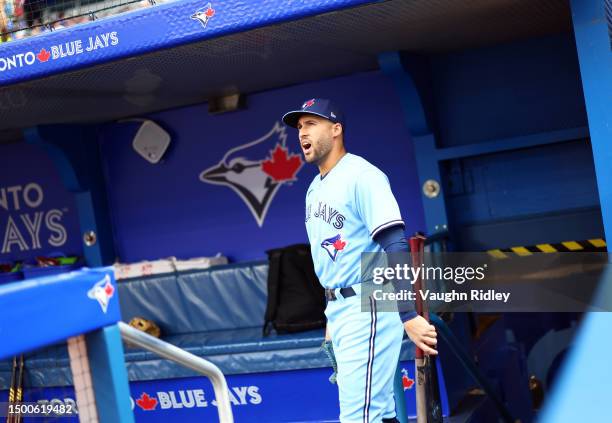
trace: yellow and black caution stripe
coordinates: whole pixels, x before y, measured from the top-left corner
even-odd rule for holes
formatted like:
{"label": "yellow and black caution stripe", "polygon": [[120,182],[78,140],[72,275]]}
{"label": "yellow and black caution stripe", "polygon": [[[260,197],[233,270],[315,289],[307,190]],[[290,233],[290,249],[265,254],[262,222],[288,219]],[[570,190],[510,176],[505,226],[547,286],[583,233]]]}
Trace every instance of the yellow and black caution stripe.
{"label": "yellow and black caution stripe", "polygon": [[600,238],[581,241],[566,241],[554,244],[539,244],[531,246],[516,246],[508,248],[487,250],[487,253],[493,257],[503,259],[514,255],[519,256],[528,256],[534,253],[546,253],[569,252],[607,252],[607,245],[605,240]]}

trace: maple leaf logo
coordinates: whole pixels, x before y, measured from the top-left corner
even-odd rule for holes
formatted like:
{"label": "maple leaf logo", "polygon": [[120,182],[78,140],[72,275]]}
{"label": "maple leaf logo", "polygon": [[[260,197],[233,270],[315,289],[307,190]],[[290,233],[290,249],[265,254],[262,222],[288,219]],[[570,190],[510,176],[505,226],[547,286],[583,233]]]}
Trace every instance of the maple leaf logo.
{"label": "maple leaf logo", "polygon": [[51,55],[45,48],[42,48],[38,54],[36,55],[39,61],[42,62],[47,62],[49,59]]}
{"label": "maple leaf logo", "polygon": [[411,389],[414,384],[414,380],[406,376],[403,376],[402,379],[403,389],[406,390]]}
{"label": "maple leaf logo", "polygon": [[205,14],[209,19],[213,16],[214,16],[215,12],[215,10],[209,7],[206,11]]}
{"label": "maple leaf logo", "polygon": [[154,410],[156,407],[158,402],[157,399],[150,397],[147,393],[143,392],[140,398],[135,401],[138,406],[143,410],[147,411]]}
{"label": "maple leaf logo", "polygon": [[335,249],[340,251],[343,250],[346,245],[346,242],[344,242],[340,239],[339,239],[335,241],[333,245]]}
{"label": "maple leaf logo", "polygon": [[106,286],[105,284],[104,290],[106,294],[109,298],[113,296],[114,290],[114,288],[111,283],[107,281]]}
{"label": "maple leaf logo", "polygon": [[413,378],[412,380],[408,375],[408,373],[406,369],[402,368],[401,372],[403,373],[402,379],[403,391],[408,390],[412,388],[415,382]]}
{"label": "maple leaf logo", "polygon": [[261,165],[262,170],[276,182],[295,181],[295,176],[303,164],[301,157],[296,154],[288,155],[288,149],[278,144],[272,153],[271,159],[263,161]]}

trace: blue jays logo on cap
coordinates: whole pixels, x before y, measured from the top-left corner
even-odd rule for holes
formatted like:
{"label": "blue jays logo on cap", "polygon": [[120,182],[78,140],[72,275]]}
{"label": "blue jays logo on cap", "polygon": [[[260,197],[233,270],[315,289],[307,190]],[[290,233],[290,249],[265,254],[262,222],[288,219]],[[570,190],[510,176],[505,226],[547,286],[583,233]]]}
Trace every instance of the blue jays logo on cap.
{"label": "blue jays logo on cap", "polygon": [[321,243],[321,247],[326,250],[332,261],[335,261],[338,253],[344,249],[347,243],[341,239],[341,234],[336,235],[336,236],[326,239]]}
{"label": "blue jays logo on cap", "polygon": [[319,98],[313,98],[304,102],[299,110],[294,110],[285,114],[282,119],[285,124],[292,127],[297,127],[297,124],[300,117],[305,114],[310,114],[322,117],[331,121],[334,123],[339,123],[345,126],[345,123],[343,115],[339,108],[330,100]]}
{"label": "blue jays logo on cap", "polygon": [[307,101],[302,105],[302,110],[304,110],[314,105],[316,101],[315,99],[311,99]]}

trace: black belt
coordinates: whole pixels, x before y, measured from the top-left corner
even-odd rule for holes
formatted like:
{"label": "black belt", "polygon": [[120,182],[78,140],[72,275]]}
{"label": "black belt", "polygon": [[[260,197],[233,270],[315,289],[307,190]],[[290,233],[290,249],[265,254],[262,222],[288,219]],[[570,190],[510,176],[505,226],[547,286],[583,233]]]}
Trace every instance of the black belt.
{"label": "black belt", "polygon": [[[340,294],[341,294],[343,298],[348,298],[356,295],[356,294],[355,290],[351,287],[348,287],[344,288],[340,288]],[[335,294],[335,289],[325,289],[325,296],[328,301],[333,301],[337,300],[337,298]]]}

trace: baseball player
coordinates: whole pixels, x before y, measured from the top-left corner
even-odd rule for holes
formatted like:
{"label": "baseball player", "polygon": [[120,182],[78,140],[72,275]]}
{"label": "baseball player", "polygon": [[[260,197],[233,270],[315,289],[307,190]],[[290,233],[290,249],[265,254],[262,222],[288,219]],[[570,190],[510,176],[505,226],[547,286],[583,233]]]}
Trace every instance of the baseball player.
{"label": "baseball player", "polygon": [[378,312],[373,297],[366,298],[370,306],[368,312],[361,310],[361,272],[360,261],[362,252],[386,252],[409,251],[404,234],[404,223],[387,178],[384,173],[361,157],[346,152],[344,145],[344,118],[340,110],[329,100],[316,98],[305,101],[301,108],[287,113],[282,117],[285,124],[298,129],[299,139],[306,162],[316,164],[320,172],[311,183],[306,194],[306,226],[316,273],[326,292],[327,304],[325,312],[327,319],[326,339],[330,338],[337,363],[337,382],[339,390],[340,418],[342,423],[397,422],[393,389],[393,380],[399,357],[404,329],[416,345],[429,354],[436,354],[436,330],[424,318],[411,311],[400,313]]}

